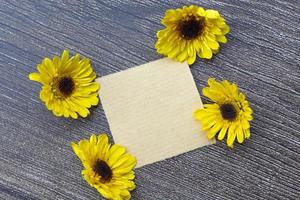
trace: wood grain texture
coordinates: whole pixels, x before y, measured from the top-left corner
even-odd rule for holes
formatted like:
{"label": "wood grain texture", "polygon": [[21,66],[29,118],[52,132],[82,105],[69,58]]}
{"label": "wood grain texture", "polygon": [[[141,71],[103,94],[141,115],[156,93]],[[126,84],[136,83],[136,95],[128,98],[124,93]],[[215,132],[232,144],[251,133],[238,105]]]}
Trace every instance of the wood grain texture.
{"label": "wood grain texture", "polygon": [[149,200],[166,199],[299,199],[300,195],[300,30],[300,4],[298,0],[247,0],[201,1],[144,0],[81,1],[73,0],[60,1],[40,0],[25,1],[13,0],[0,0],[0,169],[0,199],[99,199],[100,195],[86,184],[80,174],[81,164],[70,148],[69,142],[89,137],[90,133],[110,132],[101,105],[96,108],[88,119],[73,120],[54,117],[39,100],[40,85],[29,81],[28,74],[36,70],[36,66],[44,57],[59,54],[66,48],[90,58],[99,77],[161,58],[154,49],[156,38],[155,33],[162,28],[160,21],[166,9],[194,3],[205,7],[219,10],[226,19],[231,28],[228,38],[228,43],[222,46],[219,54],[209,61],[198,60],[191,68],[199,91],[204,87],[209,76],[236,82],[246,94],[255,112],[251,139],[231,150],[222,142],[187,153],[180,156],[147,166],[137,170],[136,182],[137,188],[132,194],[133,199],[145,199]]}

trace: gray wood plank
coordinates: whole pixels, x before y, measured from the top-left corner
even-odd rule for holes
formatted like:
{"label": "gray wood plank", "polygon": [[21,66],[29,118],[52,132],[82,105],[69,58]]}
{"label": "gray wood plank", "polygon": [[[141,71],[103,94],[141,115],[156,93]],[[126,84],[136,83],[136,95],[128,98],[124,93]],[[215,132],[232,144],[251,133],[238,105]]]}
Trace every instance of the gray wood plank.
{"label": "gray wood plank", "polygon": [[86,184],[80,174],[81,164],[71,150],[69,143],[87,137],[92,133],[106,132],[110,133],[101,105],[96,108],[88,119],[73,120],[54,117],[40,101],[38,95],[41,86],[28,80],[28,73],[33,72],[43,57],[58,54],[66,48],[90,58],[98,76],[106,75],[160,58],[153,47],[156,40],[155,33],[162,28],[160,21],[166,9],[179,7],[193,3],[205,7],[219,10],[226,18],[231,28],[227,44],[223,45],[219,54],[210,61],[198,60],[191,69],[200,92],[209,76],[236,82],[246,94],[255,112],[251,139],[231,150],[222,142],[206,147],[136,170],[137,189],[132,193],[133,199],[300,199],[300,59],[299,55],[300,39],[300,5],[298,0],[266,0],[182,1],[126,0],[98,1],[94,0],[82,1],[58,1],[34,0],[30,1],[0,0],[0,171],[0,199],[99,199],[100,195]]}

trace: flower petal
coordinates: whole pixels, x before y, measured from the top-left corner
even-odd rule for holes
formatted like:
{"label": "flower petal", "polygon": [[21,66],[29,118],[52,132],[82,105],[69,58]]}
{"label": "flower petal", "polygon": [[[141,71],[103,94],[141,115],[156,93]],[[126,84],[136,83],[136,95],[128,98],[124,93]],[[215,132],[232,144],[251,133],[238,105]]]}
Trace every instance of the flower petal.
{"label": "flower petal", "polygon": [[236,136],[236,130],[235,132],[236,126],[232,124],[232,125],[229,126],[227,140],[227,144],[229,147],[233,147],[233,144],[235,140]]}
{"label": "flower petal", "polygon": [[210,19],[216,19],[220,17],[220,15],[218,11],[214,10],[206,10],[206,17]]}

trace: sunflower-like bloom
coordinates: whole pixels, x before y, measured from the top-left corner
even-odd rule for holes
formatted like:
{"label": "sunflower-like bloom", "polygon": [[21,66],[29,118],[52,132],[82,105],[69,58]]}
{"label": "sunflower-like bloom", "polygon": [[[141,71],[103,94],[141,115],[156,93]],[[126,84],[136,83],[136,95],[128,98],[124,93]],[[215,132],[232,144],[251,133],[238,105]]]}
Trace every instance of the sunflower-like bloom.
{"label": "sunflower-like bloom", "polygon": [[99,193],[104,197],[108,199],[119,200],[128,199],[132,198],[129,191],[135,190],[135,184],[133,180],[135,177],[134,168],[136,164],[136,159],[131,155],[127,153],[124,147],[115,144],[111,144],[108,142],[108,138],[106,134],[101,134],[97,136],[92,135],[89,140],[82,140],[77,144],[72,142],[71,145],[74,151],[81,161],[85,169],[81,171],[84,178],[92,187],[96,188]]}
{"label": "sunflower-like bloom", "polygon": [[40,98],[45,104],[48,109],[52,111],[55,116],[60,116],[78,118],[78,113],[81,117],[85,117],[90,113],[88,109],[90,107],[98,104],[98,93],[99,85],[94,80],[96,75],[91,66],[90,60],[86,58],[80,59],[79,53],[69,59],[69,52],[66,50],[62,52],[62,57],[54,56],[52,60],[48,58],[44,58],[41,64],[37,64],[38,73],[31,73],[28,79],[39,82],[43,85],[40,94]]}
{"label": "sunflower-like bloom", "polygon": [[195,111],[194,114],[195,119],[199,120],[202,125],[202,129],[207,132],[207,137],[210,139],[214,137],[218,132],[218,139],[222,141],[227,133],[227,144],[229,147],[233,147],[233,144],[236,138],[239,143],[241,143],[246,139],[250,138],[250,124],[249,122],[253,119],[252,114],[252,110],[250,107],[245,95],[239,92],[239,90],[236,84],[233,84],[225,80],[221,82],[217,82],[215,79],[209,78],[208,81],[208,87],[203,88],[203,95],[209,98],[216,103],[210,104],[204,104],[204,108]]}
{"label": "sunflower-like bloom", "polygon": [[185,6],[180,9],[171,9],[167,10],[164,17],[161,22],[166,27],[157,33],[158,40],[155,47],[159,53],[176,60],[180,62],[187,61],[190,65],[194,63],[197,55],[201,58],[209,59],[218,52],[220,47],[219,43],[226,43],[227,41],[225,36],[230,30],[224,18],[215,10],[205,10],[201,7],[193,5],[189,6]]}

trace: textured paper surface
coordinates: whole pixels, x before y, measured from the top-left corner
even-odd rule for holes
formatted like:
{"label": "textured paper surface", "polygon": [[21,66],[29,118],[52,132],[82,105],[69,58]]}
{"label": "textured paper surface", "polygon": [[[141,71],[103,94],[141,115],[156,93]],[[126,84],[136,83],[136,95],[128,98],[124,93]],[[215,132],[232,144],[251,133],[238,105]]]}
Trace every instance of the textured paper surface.
{"label": "textured paper surface", "polygon": [[125,146],[131,154],[135,155],[137,159],[137,167],[138,167],[178,155],[202,146],[215,143],[215,140],[208,140],[205,134],[200,129],[200,124],[193,117],[193,111],[202,107],[202,103],[191,73],[187,64],[173,61],[169,59],[165,58],[120,72],[96,79],[101,84],[100,97],[115,143]]}

